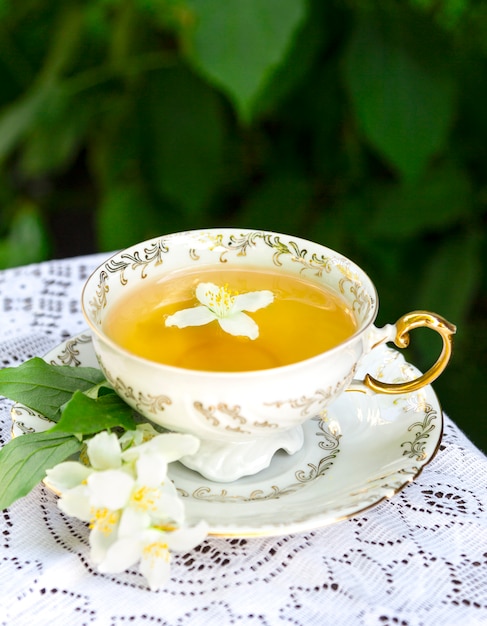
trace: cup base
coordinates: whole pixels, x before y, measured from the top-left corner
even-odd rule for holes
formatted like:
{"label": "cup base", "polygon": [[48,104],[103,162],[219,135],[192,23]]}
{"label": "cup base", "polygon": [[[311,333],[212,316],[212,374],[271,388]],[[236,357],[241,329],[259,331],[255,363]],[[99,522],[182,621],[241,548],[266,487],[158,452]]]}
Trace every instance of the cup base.
{"label": "cup base", "polygon": [[303,427],[299,426],[270,437],[266,437],[240,442],[217,442],[209,440],[201,440],[198,452],[181,458],[180,462],[188,468],[198,472],[204,477],[215,482],[233,482],[245,476],[256,474],[269,466],[275,453],[279,450],[283,450],[291,455],[300,450],[304,442]]}

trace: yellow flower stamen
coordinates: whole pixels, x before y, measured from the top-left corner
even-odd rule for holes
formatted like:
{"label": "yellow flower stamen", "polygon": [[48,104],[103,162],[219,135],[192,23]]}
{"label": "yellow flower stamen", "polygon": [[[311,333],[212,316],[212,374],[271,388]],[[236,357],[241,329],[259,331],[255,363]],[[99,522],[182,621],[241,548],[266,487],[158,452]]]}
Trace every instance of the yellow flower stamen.
{"label": "yellow flower stamen", "polygon": [[171,557],[168,545],[167,543],[160,541],[156,541],[151,543],[144,546],[143,551],[145,558],[149,559],[153,562],[157,559],[162,558],[166,563],[170,562]]}
{"label": "yellow flower stamen", "polygon": [[89,526],[90,530],[95,529],[108,536],[114,529],[120,518],[120,513],[117,511],[113,511],[106,508],[94,509],[90,510],[91,518]]}
{"label": "yellow flower stamen", "polygon": [[163,532],[172,532],[178,529],[178,526],[174,524],[168,523],[164,523],[166,524],[162,524],[154,525],[154,528]]}
{"label": "yellow flower stamen", "polygon": [[214,313],[220,316],[224,316],[228,312],[235,302],[235,298],[239,295],[239,291],[230,290],[228,283],[223,286],[219,287],[217,291],[215,291],[208,289],[205,294],[208,299],[208,306]]}
{"label": "yellow flower stamen", "polygon": [[140,511],[155,511],[157,508],[157,502],[160,496],[158,488],[152,488],[145,486],[143,486],[133,492],[130,498],[130,502],[132,506]]}

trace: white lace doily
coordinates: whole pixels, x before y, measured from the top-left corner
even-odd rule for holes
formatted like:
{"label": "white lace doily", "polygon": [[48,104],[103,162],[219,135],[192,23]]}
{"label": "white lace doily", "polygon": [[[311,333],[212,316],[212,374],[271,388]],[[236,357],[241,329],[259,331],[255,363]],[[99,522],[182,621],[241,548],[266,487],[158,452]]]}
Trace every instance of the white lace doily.
{"label": "white lace doily", "polygon": [[[189,554],[174,554],[170,581],[162,591],[152,593],[136,570],[115,576],[100,574],[90,565],[86,526],[60,513],[54,495],[41,486],[0,514],[0,625],[5,626],[69,624],[75,626],[95,624],[114,626],[129,624],[172,626],[228,624],[316,626],[358,624],[376,626],[411,626],[487,624],[487,460],[446,416],[445,431],[438,454],[413,483],[392,498],[358,516],[312,532],[281,537],[234,539],[211,537]],[[104,257],[100,255],[52,262],[0,272],[0,367],[16,365],[33,355],[40,355],[85,328],[80,308],[80,292],[85,279]],[[0,399],[0,445],[10,439],[10,401]]]}

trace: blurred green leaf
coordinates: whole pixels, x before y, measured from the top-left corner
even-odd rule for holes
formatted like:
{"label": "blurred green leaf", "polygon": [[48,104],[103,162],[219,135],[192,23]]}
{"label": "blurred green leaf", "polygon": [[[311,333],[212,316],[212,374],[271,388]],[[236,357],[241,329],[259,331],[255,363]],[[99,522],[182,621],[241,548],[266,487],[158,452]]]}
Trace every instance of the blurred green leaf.
{"label": "blurred green leaf", "polygon": [[346,240],[347,238],[347,232],[343,227],[343,212],[326,203],[321,209],[318,217],[313,223],[309,236],[312,240],[322,244],[332,249],[337,250],[345,254],[348,252]]}
{"label": "blurred green leaf", "polygon": [[113,8],[113,26],[110,38],[110,48],[109,52],[110,58],[110,63],[115,67],[122,71],[124,66],[130,56],[131,47],[134,31],[137,26],[137,13],[133,2],[131,0],[119,2]]}
{"label": "blurred green leaf", "polygon": [[65,170],[73,161],[81,145],[90,123],[94,105],[91,98],[77,98],[72,100],[63,88],[60,87],[53,92],[51,97],[43,110],[39,112],[37,121],[26,139],[21,158],[21,168],[27,176],[38,176],[55,171]]}
{"label": "blurred green leaf", "polygon": [[19,89],[23,90],[28,88],[34,78],[34,71],[30,63],[17,43],[13,34],[9,30],[4,21],[0,20],[0,71],[2,88],[0,91],[0,102],[2,105],[6,102],[14,100],[19,95]]}
{"label": "blurred green leaf", "polygon": [[76,2],[69,2],[65,3],[61,3],[59,11],[54,22],[49,41],[49,49],[43,63],[39,78],[40,82],[50,81],[60,77],[72,63],[78,52],[82,34],[83,24],[83,12],[80,4]]}
{"label": "blurred green leaf", "polygon": [[107,108],[110,113],[102,117],[97,128],[97,133],[91,136],[88,146],[88,159],[91,170],[98,185],[103,191],[112,186],[117,186],[120,181],[132,180],[140,175],[140,166],[139,157],[140,153],[138,119],[133,98],[120,96],[116,96],[99,98]]}
{"label": "blurred green leaf", "polygon": [[482,57],[487,53],[487,6],[485,2],[476,2],[472,1],[465,15],[462,26],[459,30],[461,34],[460,40],[465,44],[466,42],[469,50],[471,59],[475,61]]}
{"label": "blurred green leaf", "polygon": [[[447,239],[438,249],[430,259],[425,255],[429,261],[421,277],[416,297],[412,303],[413,307],[438,313],[457,326],[457,334],[454,339],[454,346],[461,345],[465,340],[467,318],[477,295],[482,270],[481,257],[481,239],[477,233],[473,232],[460,235],[452,239]],[[415,333],[413,349],[420,355],[423,369],[434,363],[432,355],[439,354],[440,342],[438,336],[430,331],[422,331]]]}
{"label": "blurred green leaf", "polygon": [[471,183],[464,172],[455,167],[447,166],[435,170],[419,181],[385,186],[377,196],[378,206],[371,222],[370,232],[375,236],[395,239],[405,237],[412,237],[429,232],[435,232],[449,228],[471,212],[472,200],[472,194]]}
{"label": "blurred green leaf", "polygon": [[108,251],[124,248],[157,234],[156,219],[154,208],[140,186],[133,182],[121,183],[109,186],[101,200],[97,216],[97,224],[98,244],[100,249]]}
{"label": "blurred green leaf", "polygon": [[[362,240],[367,241],[371,239],[366,235],[373,204],[370,197],[371,195],[368,188],[360,189],[350,190],[346,193],[340,193],[333,197],[331,190],[325,189],[323,197],[318,197],[314,199],[316,213],[313,223],[311,237],[314,241],[319,234],[321,243],[352,257],[358,257]],[[370,256],[367,250],[367,257]]]}
{"label": "blurred green leaf", "polygon": [[29,203],[24,203],[15,213],[8,234],[2,239],[0,239],[0,269],[33,263],[46,260],[50,251],[50,244],[49,237],[44,222],[38,209],[33,205]]}
{"label": "blurred green leaf", "polygon": [[296,32],[306,15],[306,0],[244,0],[189,0],[188,4],[193,11],[196,24],[192,38],[188,45],[189,56],[196,68],[213,83],[223,89],[229,96],[235,105],[239,115],[247,123],[251,118],[256,98],[283,60],[292,43]]}
{"label": "blurred green leaf", "polygon": [[268,112],[275,107],[294,89],[302,85],[313,64],[317,59],[320,51],[324,49],[333,35],[332,29],[334,25],[331,18],[331,5],[318,0],[313,2],[308,2],[308,14],[306,19],[299,25],[283,59],[274,72],[270,74],[269,79],[257,94],[253,108],[253,113],[257,115]]}
{"label": "blurred green leaf", "polygon": [[[483,171],[487,160],[487,117],[484,113],[487,109],[487,83],[485,79],[487,75],[487,60],[484,55],[473,58],[469,57],[463,60],[459,80],[459,119],[453,130],[453,145],[457,158],[469,166],[470,172]],[[487,43],[487,7],[486,5],[485,22],[486,34],[485,39]]]}
{"label": "blurred green leaf", "polygon": [[443,0],[439,2],[436,0],[411,0],[412,6],[417,6],[429,13],[431,12],[438,23],[447,28],[453,28],[471,9],[470,4],[470,0]]}
{"label": "blurred green leaf", "polygon": [[40,115],[52,96],[56,88],[52,83],[43,83],[36,86],[19,100],[4,109],[0,114],[0,162],[3,160],[33,126],[37,122]]}
{"label": "blurred green leaf", "polygon": [[61,8],[55,21],[56,25],[49,40],[50,46],[41,68],[31,87],[16,101],[7,106],[0,114],[0,162],[14,148],[36,124],[44,111],[54,105],[59,95],[58,88],[59,79],[62,73],[71,62],[78,48],[80,40],[83,15],[77,3],[70,3]]}
{"label": "blurred green leaf", "polygon": [[429,261],[423,273],[416,299],[416,306],[438,312],[457,324],[463,324],[476,296],[482,272],[481,251],[481,239],[477,232],[467,232],[455,237],[445,240]]}
{"label": "blurred green leaf", "polygon": [[143,140],[141,148],[141,159],[152,186],[163,196],[167,196],[178,203],[189,215],[194,216],[203,211],[220,182],[222,166],[225,131],[224,117],[220,102],[215,92],[197,76],[182,66],[152,73],[144,90],[138,112]]}
{"label": "blurred green leaf", "polygon": [[345,163],[344,156],[346,142],[343,136],[343,127],[347,103],[336,63],[319,63],[310,75],[308,81],[295,93],[291,103],[290,109],[287,113],[290,119],[290,123],[306,125],[306,130],[310,136],[310,152],[313,164],[317,171],[325,177],[339,175],[343,172]]}
{"label": "blurred green leaf", "polygon": [[306,221],[306,214],[311,196],[312,190],[310,183],[305,177],[294,174],[283,175],[279,175],[272,177],[256,188],[249,196],[241,211],[240,224],[252,228],[266,229],[293,234],[300,234]]}
{"label": "blurred green leaf", "polygon": [[430,160],[444,148],[456,108],[455,85],[448,51],[437,31],[424,17],[415,15],[407,9],[397,7],[393,12],[383,10],[364,12],[359,15],[346,56],[345,77],[358,123],[367,140],[405,179],[416,180],[422,174]]}

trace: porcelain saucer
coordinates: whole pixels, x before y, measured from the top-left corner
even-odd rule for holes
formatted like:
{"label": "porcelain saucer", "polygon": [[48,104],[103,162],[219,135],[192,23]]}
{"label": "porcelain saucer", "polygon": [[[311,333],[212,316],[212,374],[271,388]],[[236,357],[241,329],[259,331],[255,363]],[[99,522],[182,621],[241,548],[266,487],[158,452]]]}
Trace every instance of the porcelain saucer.
{"label": "porcelain saucer", "polygon": [[[353,516],[393,496],[418,476],[426,464],[432,460],[440,444],[443,428],[443,415],[437,398],[430,385],[417,392],[395,396],[346,392],[330,405],[325,414],[314,417],[304,424],[304,444],[301,450],[291,456],[284,452],[277,452],[269,467],[257,474],[228,483],[215,483],[178,463],[171,464],[169,474],[184,501],[188,523],[207,520],[212,535],[231,537],[280,535],[312,530]],[[386,346],[378,346],[365,358],[357,374],[359,379],[367,372],[388,382],[400,382],[416,377],[419,371],[407,362],[399,352]],[[98,367],[89,334],[85,333],[66,341],[43,357],[52,364]],[[18,403],[12,406],[12,435],[17,436],[28,432],[46,430],[52,426],[52,422]]]}

